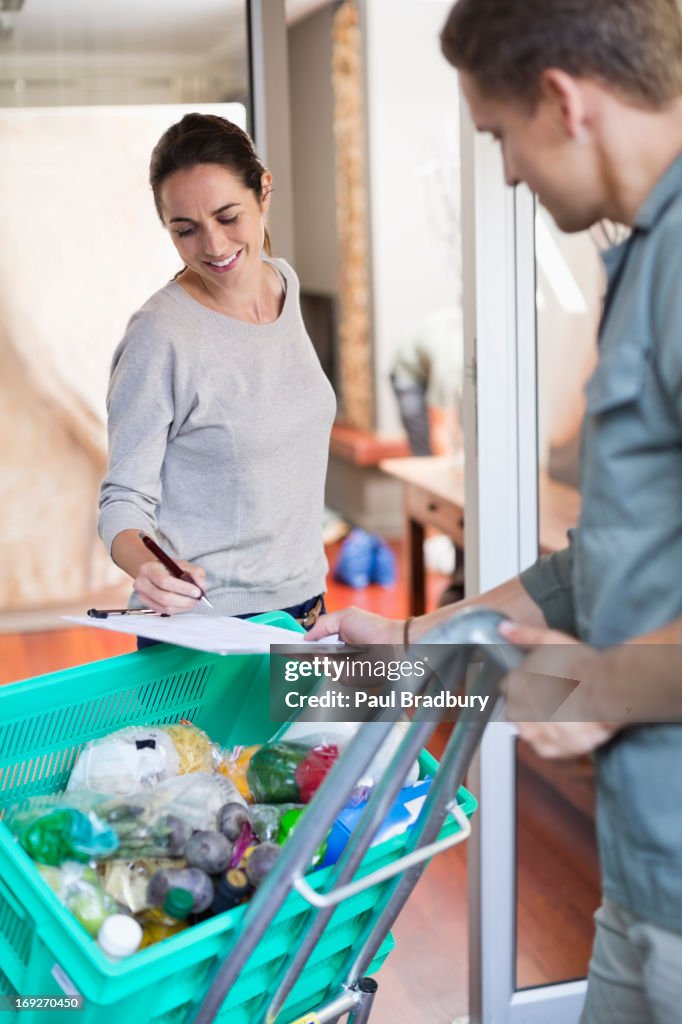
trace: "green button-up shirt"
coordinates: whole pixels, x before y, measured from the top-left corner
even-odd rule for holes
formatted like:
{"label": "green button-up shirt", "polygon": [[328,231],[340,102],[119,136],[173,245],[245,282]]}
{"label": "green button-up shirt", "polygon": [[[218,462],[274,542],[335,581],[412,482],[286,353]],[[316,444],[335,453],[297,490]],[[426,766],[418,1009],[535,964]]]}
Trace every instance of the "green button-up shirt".
{"label": "green button-up shirt", "polygon": [[[567,549],[540,560],[520,577],[529,594],[543,610],[550,626],[568,631],[595,647],[605,647],[659,628],[682,616],[682,155],[659,181],[637,214],[631,237],[605,254],[608,285],[599,339],[599,361],[586,389],[586,413],[583,427],[581,470],[582,514]],[[598,754],[598,831],[604,892],[641,919],[682,933],[682,726],[653,725],[627,729]]]}

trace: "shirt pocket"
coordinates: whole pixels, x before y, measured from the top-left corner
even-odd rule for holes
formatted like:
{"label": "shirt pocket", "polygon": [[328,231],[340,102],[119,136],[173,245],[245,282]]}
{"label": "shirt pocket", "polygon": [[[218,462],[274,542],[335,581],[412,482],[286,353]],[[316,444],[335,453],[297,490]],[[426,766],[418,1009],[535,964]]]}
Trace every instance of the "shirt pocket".
{"label": "shirt pocket", "polygon": [[649,352],[648,344],[635,342],[627,346],[622,346],[602,354],[596,369],[585,388],[586,407],[587,413],[599,415],[629,404],[637,400],[642,392]]}

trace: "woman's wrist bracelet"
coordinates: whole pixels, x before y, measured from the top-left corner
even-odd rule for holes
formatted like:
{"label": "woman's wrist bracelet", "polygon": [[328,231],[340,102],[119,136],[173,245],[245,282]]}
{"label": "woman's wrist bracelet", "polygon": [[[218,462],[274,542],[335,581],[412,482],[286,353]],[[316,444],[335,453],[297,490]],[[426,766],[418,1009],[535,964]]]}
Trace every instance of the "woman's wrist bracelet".
{"label": "woman's wrist bracelet", "polygon": [[414,616],[410,616],[405,619],[403,627],[403,646],[406,651],[409,647],[409,634],[410,626],[415,617]]}

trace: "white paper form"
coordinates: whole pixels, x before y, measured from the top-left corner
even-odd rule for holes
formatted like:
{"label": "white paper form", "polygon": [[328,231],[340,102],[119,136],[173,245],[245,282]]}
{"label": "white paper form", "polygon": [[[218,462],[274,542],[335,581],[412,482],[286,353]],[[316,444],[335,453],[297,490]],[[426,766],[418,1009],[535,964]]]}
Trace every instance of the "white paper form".
{"label": "white paper form", "polygon": [[[85,616],[62,616],[66,620],[78,624],[152,639],[157,641],[224,655],[242,653],[268,653],[271,645],[294,645],[305,642],[304,635],[287,629],[226,616],[203,615],[189,612],[168,617],[149,615],[111,615],[105,619]],[[310,641],[310,647],[331,646],[337,649],[340,644],[337,637],[325,637],[322,641]]]}

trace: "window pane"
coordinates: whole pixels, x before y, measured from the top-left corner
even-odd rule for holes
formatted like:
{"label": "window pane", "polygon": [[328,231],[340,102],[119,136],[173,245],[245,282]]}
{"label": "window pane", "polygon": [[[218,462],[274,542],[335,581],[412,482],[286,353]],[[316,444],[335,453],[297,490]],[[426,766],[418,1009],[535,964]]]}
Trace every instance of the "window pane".
{"label": "window pane", "polygon": [[81,0],[30,0],[22,8],[0,14],[0,188],[3,235],[0,274],[0,434],[13,442],[4,446],[0,474],[3,502],[0,517],[0,557],[4,568],[0,591],[0,610],[25,611],[78,608],[121,585],[122,577],[106,554],[95,530],[97,493],[106,463],[105,395],[111,357],[131,315],[182,267],[156,213],[147,179],[151,149],[165,129],[190,109],[220,112],[245,127],[248,120],[248,58],[245,0],[167,0],[162,4],[123,0],[110,4]]}

